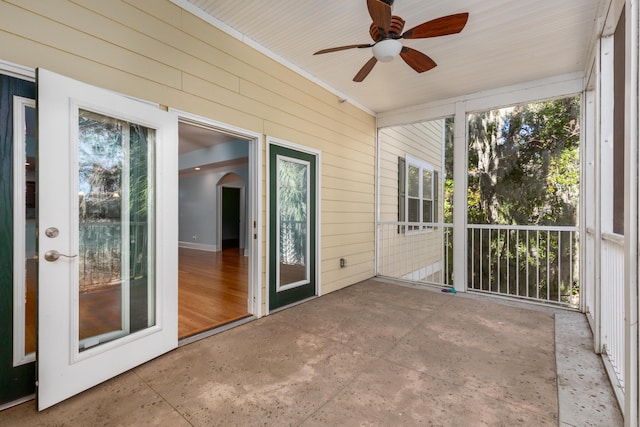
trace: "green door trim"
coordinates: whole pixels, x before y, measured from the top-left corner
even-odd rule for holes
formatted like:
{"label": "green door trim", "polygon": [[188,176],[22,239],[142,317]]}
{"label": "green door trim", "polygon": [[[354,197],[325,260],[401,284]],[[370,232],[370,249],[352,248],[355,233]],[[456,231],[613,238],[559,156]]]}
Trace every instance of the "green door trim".
{"label": "green door trim", "polygon": [[31,395],[35,392],[35,362],[13,367],[13,274],[13,256],[24,256],[20,254],[13,254],[13,192],[14,188],[13,175],[13,96],[20,96],[26,98],[35,99],[36,91],[36,85],[32,82],[0,74],[0,201],[0,250],[0,406],[19,400]]}
{"label": "green door trim", "polygon": [[[267,260],[268,264],[268,307],[270,311],[305,300],[318,294],[318,219],[318,174],[319,154],[296,147],[292,147],[288,144],[268,138],[268,186],[269,191],[268,206],[268,240],[269,248]],[[278,158],[296,160],[303,164],[308,165],[308,227],[306,235],[309,251],[307,266],[308,283],[290,288],[277,289],[277,274],[280,261],[280,252],[278,242],[278,225],[279,221],[278,208],[278,176]]]}

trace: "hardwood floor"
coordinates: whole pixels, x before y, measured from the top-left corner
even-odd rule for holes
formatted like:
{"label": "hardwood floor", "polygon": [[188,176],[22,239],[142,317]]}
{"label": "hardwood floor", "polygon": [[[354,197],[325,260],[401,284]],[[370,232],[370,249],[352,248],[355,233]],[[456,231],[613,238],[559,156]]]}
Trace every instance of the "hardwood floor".
{"label": "hardwood floor", "polygon": [[[184,338],[248,316],[248,259],[237,249],[229,249],[219,252],[209,252],[179,248],[179,338]],[[120,286],[111,286],[106,288],[80,294],[80,338],[90,337],[120,328]],[[25,349],[27,353],[35,350],[35,262],[27,263],[26,334]]]}
{"label": "hardwood floor", "polygon": [[248,316],[248,257],[243,256],[240,249],[228,249],[217,252],[208,252],[191,249],[179,248],[179,338],[184,338],[241,318]]}
{"label": "hardwood floor", "polygon": [[25,281],[26,285],[25,306],[25,354],[28,354],[36,350],[36,283],[37,265],[35,260],[30,259],[26,261],[26,274]]}

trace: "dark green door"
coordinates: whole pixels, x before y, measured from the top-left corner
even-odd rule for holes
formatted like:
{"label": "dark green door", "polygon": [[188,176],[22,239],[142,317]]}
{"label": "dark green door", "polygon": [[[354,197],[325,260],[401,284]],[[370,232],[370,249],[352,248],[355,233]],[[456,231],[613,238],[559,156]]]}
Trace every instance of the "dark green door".
{"label": "dark green door", "polygon": [[305,299],[316,295],[316,166],[317,159],[315,155],[271,144],[269,158],[269,183],[270,187],[269,214],[269,308],[273,310]]}
{"label": "dark green door", "polygon": [[[35,106],[31,101],[35,96],[35,83],[22,80],[4,75],[0,75],[0,406],[35,393],[35,277],[35,197]],[[20,189],[22,194],[18,194],[22,206],[15,210],[21,213],[23,229],[14,231],[14,189]],[[17,282],[24,296],[14,295],[14,256],[23,266],[18,269],[23,277]],[[19,164],[21,178],[19,183],[14,180],[14,158],[17,151],[22,159]],[[14,253],[14,237],[21,240],[22,253]],[[19,301],[26,302],[14,314],[14,305]],[[14,126],[22,131],[22,135],[14,135]],[[14,115],[20,119],[20,124],[14,124]],[[20,335],[14,336],[14,321],[16,329]],[[15,148],[16,141],[20,141],[21,147]]]}

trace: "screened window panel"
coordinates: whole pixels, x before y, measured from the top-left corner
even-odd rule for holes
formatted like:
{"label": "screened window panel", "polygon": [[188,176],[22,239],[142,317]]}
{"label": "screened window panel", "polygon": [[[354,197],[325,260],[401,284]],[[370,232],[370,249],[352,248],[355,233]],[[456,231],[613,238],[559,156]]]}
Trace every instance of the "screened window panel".
{"label": "screened window panel", "polygon": [[433,222],[433,202],[429,200],[423,200],[423,222]]}
{"label": "screened window panel", "polygon": [[408,171],[407,183],[408,191],[408,196],[418,198],[420,197],[420,168],[409,164]]}
{"label": "screened window panel", "polygon": [[428,170],[423,170],[423,198],[426,199],[431,200],[433,199],[432,194],[433,196],[433,188],[432,171]]}
{"label": "screened window panel", "polygon": [[419,199],[415,198],[409,198],[408,201],[408,222],[420,222],[420,204]]}

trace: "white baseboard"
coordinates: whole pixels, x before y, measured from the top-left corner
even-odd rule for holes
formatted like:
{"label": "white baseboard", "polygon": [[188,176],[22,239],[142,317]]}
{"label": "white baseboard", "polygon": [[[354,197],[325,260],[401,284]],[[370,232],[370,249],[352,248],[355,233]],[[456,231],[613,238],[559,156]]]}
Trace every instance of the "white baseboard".
{"label": "white baseboard", "polygon": [[215,252],[218,251],[216,245],[214,245],[195,243],[189,242],[179,241],[179,247],[184,248],[193,249],[211,252]]}

